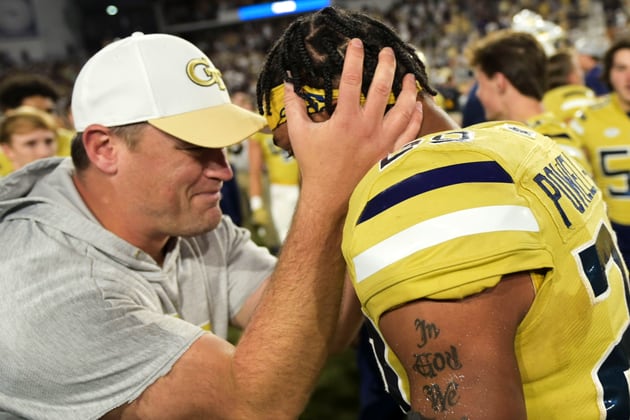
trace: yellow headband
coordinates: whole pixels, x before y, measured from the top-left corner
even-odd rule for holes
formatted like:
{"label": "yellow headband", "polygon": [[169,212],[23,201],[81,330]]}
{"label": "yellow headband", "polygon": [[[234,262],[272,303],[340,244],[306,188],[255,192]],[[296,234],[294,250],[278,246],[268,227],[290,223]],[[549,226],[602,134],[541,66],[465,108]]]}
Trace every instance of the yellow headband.
{"label": "yellow headband", "polygon": [[[279,85],[272,89],[270,93],[270,114],[265,113],[265,117],[271,130],[273,130],[281,124],[286,122],[286,112],[284,104],[284,85]],[[309,115],[323,111],[325,108],[325,90],[307,86],[303,86],[302,91],[306,96],[305,101],[307,105],[307,111]],[[397,99],[391,91],[388,100],[388,105],[393,105]],[[333,101],[338,100],[339,93],[338,89],[333,89],[332,94]],[[360,101],[362,105],[365,103],[365,98],[362,93]],[[419,83],[416,82],[418,91],[421,90]]]}

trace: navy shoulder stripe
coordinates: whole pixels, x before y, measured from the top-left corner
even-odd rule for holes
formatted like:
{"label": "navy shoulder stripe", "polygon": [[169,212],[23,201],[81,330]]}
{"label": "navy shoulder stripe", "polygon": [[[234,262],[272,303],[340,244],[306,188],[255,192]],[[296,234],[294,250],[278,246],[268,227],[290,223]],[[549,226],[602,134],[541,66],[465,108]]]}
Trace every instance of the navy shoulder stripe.
{"label": "navy shoulder stripe", "polygon": [[370,219],[391,207],[405,200],[427,192],[451,185],[466,183],[478,183],[482,182],[493,183],[514,183],[511,177],[495,160],[465,163],[438,168],[413,175],[384,190],[368,201],[358,220],[357,225]]}

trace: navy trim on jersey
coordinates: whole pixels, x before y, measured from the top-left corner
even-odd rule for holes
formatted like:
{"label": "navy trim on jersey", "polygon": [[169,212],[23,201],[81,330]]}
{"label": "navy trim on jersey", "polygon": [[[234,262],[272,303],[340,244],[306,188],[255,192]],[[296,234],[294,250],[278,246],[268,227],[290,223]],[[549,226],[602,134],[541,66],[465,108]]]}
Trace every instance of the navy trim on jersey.
{"label": "navy trim on jersey", "polygon": [[496,161],[482,161],[465,163],[438,168],[413,175],[384,190],[368,201],[358,220],[357,225],[372,218],[391,207],[408,199],[427,192],[451,185],[466,183],[479,183],[483,182],[494,183],[514,183],[511,177]]}
{"label": "navy trim on jersey", "polygon": [[618,246],[627,267],[630,271],[630,225],[625,225],[616,223],[611,221],[611,225],[616,234]]}
{"label": "navy trim on jersey", "polygon": [[545,133],[544,135],[551,138],[558,138],[572,140],[572,138],[569,134],[565,133]]}
{"label": "navy trim on jersey", "polygon": [[409,404],[406,402],[401,393],[398,384],[398,376],[386,360],[386,346],[372,322],[368,320],[365,323],[368,335],[371,340],[373,348],[369,349],[374,351],[376,362],[380,367],[382,375],[382,379],[387,382],[387,391],[404,412],[408,412],[411,408]]}

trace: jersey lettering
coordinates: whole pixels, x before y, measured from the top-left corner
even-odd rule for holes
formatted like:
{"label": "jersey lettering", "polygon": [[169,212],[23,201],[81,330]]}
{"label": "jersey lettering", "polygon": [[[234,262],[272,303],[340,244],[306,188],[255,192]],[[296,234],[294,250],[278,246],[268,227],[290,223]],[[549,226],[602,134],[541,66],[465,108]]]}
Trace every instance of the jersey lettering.
{"label": "jersey lettering", "polygon": [[474,137],[474,133],[467,131],[451,131],[453,132],[442,133],[432,137],[429,142],[435,144],[451,142],[456,142],[471,141]]}
{"label": "jersey lettering", "polygon": [[572,160],[564,155],[558,155],[554,161],[546,166],[543,171],[535,176],[534,180],[553,202],[560,215],[566,227],[570,227],[572,224],[563,207],[561,199],[566,198],[572,206],[582,214],[591,202],[597,191],[595,186],[588,176],[585,175],[583,170],[576,165]]}
{"label": "jersey lettering", "polygon": [[385,158],[380,161],[380,170],[382,170],[399,158],[406,154],[408,152],[412,150],[418,145],[423,142],[421,138],[415,140],[408,143],[401,147],[401,149],[389,155]]}

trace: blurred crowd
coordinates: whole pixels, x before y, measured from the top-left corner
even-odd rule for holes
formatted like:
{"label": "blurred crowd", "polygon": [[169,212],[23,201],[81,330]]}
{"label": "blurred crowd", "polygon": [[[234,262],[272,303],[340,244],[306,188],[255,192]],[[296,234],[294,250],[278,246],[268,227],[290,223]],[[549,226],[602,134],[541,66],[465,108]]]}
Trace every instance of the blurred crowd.
{"label": "blurred crowd", "polygon": [[[625,31],[630,5],[624,0],[523,0],[515,2],[486,0],[471,2],[460,0],[394,0],[390,2],[337,1],[338,5],[357,7],[379,18],[394,28],[407,41],[413,44],[423,53],[431,72],[432,79],[442,87],[453,100],[452,107],[457,109],[468,91],[472,78],[470,70],[463,53],[468,45],[489,32],[510,26],[513,15],[524,9],[530,9],[546,20],[558,24],[565,32],[567,39],[573,41],[594,28],[604,28],[611,39]],[[192,41],[208,54],[222,71],[229,88],[234,91],[243,90],[253,94],[256,77],[266,53],[293,16],[221,26],[212,25],[208,30],[197,29],[179,35]],[[0,79],[17,72],[34,72],[47,75],[57,84],[60,91],[60,106],[65,106],[75,76],[83,63],[81,53],[62,60],[35,62],[27,60],[19,64],[0,54]],[[222,11],[258,2],[243,0],[237,2],[193,0],[194,7],[182,7],[188,3],[177,1],[165,1],[162,8],[168,24],[214,20]]]}
{"label": "blurred crowd", "polygon": [[[435,84],[443,85],[445,90],[453,95],[453,107],[458,108],[461,94],[466,95],[472,78],[463,53],[467,45],[491,31],[510,26],[513,15],[524,9],[529,9],[563,28],[569,41],[573,41],[595,27],[604,29],[611,38],[625,31],[630,6],[621,0],[548,0],[522,0],[517,2],[484,0],[472,2],[461,0],[395,0],[388,2],[338,1],[341,6],[358,7],[389,24],[406,40],[422,51],[431,70],[431,75]],[[253,94],[256,77],[266,53],[293,16],[213,27],[177,34],[192,41],[213,58],[215,63],[222,71],[230,90],[245,90]],[[14,63],[7,57],[0,57],[0,79],[16,72],[28,71],[46,74],[60,87],[62,102],[70,90],[75,76],[82,63],[80,54],[65,59],[46,62],[32,62]],[[164,15],[168,24],[179,24],[213,20],[224,10],[257,2],[244,0],[237,2],[194,0],[194,7],[184,7],[185,2],[175,1],[165,1],[163,5]]]}

